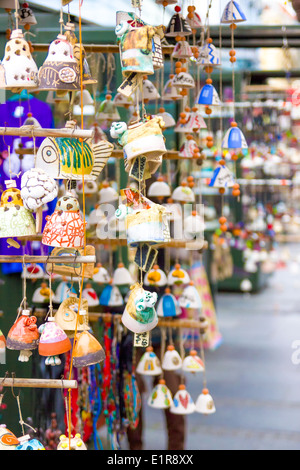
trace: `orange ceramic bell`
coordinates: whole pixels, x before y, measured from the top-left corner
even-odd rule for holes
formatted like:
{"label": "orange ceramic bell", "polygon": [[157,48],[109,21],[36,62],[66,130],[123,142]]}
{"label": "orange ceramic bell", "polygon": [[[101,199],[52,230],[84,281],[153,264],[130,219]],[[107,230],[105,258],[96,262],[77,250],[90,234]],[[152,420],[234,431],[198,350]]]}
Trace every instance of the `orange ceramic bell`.
{"label": "orange ceramic bell", "polygon": [[105,358],[105,353],[102,347],[95,337],[87,331],[83,331],[77,335],[75,344],[73,352],[73,365],[78,368],[85,367],[102,362]]}
{"label": "orange ceramic bell", "polygon": [[54,317],[49,317],[46,323],[45,323],[38,329],[41,334],[39,345],[39,354],[42,356],[47,356],[45,363],[47,365],[60,365],[61,361],[58,356],[67,352],[71,350],[71,342],[66,334],[57,324]]}
{"label": "orange ceramic bell", "polygon": [[30,310],[23,310],[20,316],[19,316],[10,330],[7,337],[7,348],[11,350],[19,350],[20,354],[18,359],[22,362],[28,362],[29,358],[32,354],[31,351],[37,348],[39,340],[39,332],[36,324],[38,319],[34,316],[30,316]]}

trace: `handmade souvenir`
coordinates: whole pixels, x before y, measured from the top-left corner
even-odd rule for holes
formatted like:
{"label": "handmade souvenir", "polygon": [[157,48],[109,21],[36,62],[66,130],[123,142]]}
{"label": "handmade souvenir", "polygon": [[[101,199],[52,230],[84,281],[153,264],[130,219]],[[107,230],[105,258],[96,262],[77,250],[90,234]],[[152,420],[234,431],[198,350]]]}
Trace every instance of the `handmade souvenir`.
{"label": "handmade souvenir", "polygon": [[35,304],[44,303],[48,303],[51,295],[51,292],[53,297],[54,295],[53,291],[51,291],[47,283],[46,282],[42,282],[40,286],[36,288],[33,294],[32,298],[32,302]]}
{"label": "handmade souvenir", "polygon": [[192,8],[194,8],[193,11],[189,11],[188,16],[187,14],[186,20],[190,26],[192,30],[198,30],[203,28],[203,24],[202,23],[201,18],[197,12],[195,11],[195,7]]}
{"label": "handmade souvenir", "polygon": [[176,101],[181,100],[184,98],[183,97],[180,93],[180,88],[174,86],[173,81],[174,75],[171,75],[169,80],[166,83],[163,90],[162,96],[162,100],[165,101]]}
{"label": "handmade souvenir", "polygon": [[175,349],[174,345],[169,345],[164,355],[162,362],[162,369],[165,370],[171,371],[180,369],[182,365],[182,360],[179,354]]}
{"label": "handmade souvenir", "polygon": [[57,303],[60,304],[65,300],[72,294],[76,295],[76,291],[73,286],[72,283],[65,280],[62,280],[57,287],[53,298],[53,303]]}
{"label": "handmade souvenir", "polygon": [[88,180],[83,183],[83,181],[78,181],[76,187],[76,193],[79,194],[83,194],[84,191],[85,196],[89,197],[97,193],[98,191],[98,187],[97,182],[92,180]]}
{"label": "handmade souvenir", "polygon": [[19,25],[22,26],[29,26],[36,25],[37,23],[35,16],[32,10],[27,2],[24,2],[18,11],[19,19]]}
{"label": "handmade souvenir", "polygon": [[145,103],[152,101],[158,100],[160,97],[160,95],[157,89],[153,83],[148,79],[144,79],[142,85],[142,95]]}
{"label": "handmade souvenir", "polygon": [[135,333],[140,333],[152,330],[158,324],[158,318],[155,309],[155,305],[157,301],[157,294],[154,292],[145,291],[138,282],[131,287],[131,292],[122,316],[122,323],[131,331]]}
{"label": "handmade souvenir", "polygon": [[173,201],[181,203],[184,203],[195,202],[195,194],[192,188],[191,188],[184,182],[183,182],[177,187],[176,187],[172,193],[172,197]]}
{"label": "handmade souvenir", "polygon": [[231,123],[231,127],[226,133],[223,139],[222,146],[222,148],[227,149],[248,149],[248,145],[244,135],[235,122]]}
{"label": "handmade souvenir", "polygon": [[98,263],[94,269],[93,278],[92,278],[94,282],[101,284],[106,284],[110,282],[111,281],[111,277],[108,272],[107,269],[102,266],[101,263]]}
{"label": "handmade souvenir", "polygon": [[196,211],[192,211],[191,215],[185,217],[184,222],[184,229],[185,239],[189,239],[200,236],[201,234],[204,238],[204,228],[205,230],[204,220],[203,216],[200,216]]}
{"label": "handmade souvenir", "polygon": [[173,398],[173,404],[170,408],[170,412],[174,414],[183,415],[187,415],[191,414],[195,412],[195,404],[192,399],[190,394],[188,393],[184,384],[180,384],[179,389],[176,393]]}
{"label": "handmade souvenir", "polygon": [[147,402],[150,407],[158,409],[166,409],[170,408],[173,404],[172,394],[166,385],[166,383],[164,379],[160,379],[159,382],[154,388],[150,396],[149,397]]}
{"label": "handmade souvenir", "polygon": [[196,100],[196,104],[207,106],[220,106],[221,102],[218,94],[215,88],[212,84],[207,83],[202,87]]}
{"label": "handmade souvenir", "polygon": [[80,332],[84,331],[88,331],[90,328],[88,322],[88,303],[86,299],[80,299],[75,295],[71,294],[69,297],[63,300],[55,314],[54,318],[56,323],[66,334],[69,338],[73,338],[76,331]]}
{"label": "handmade souvenir", "polygon": [[164,181],[164,177],[158,177],[157,180],[150,185],[147,193],[148,197],[162,198],[169,197],[171,194],[171,189],[168,183]]}
{"label": "handmade souvenir", "polygon": [[45,245],[56,247],[71,248],[83,247],[84,243],[85,223],[81,217],[79,203],[77,199],[70,193],[60,198],[57,203],[54,213],[50,216],[45,217],[47,221],[43,232],[42,243]]}
{"label": "handmade souvenir", "polygon": [[226,24],[237,23],[241,22],[246,21],[246,17],[239,5],[236,1],[232,0],[230,0],[225,7],[221,19],[221,23]]}
{"label": "handmade souvenir", "polygon": [[114,285],[119,286],[126,285],[130,285],[134,282],[131,275],[129,271],[124,265],[123,263],[119,263],[113,274],[113,278],[112,281]]}
{"label": "handmade souvenir", "polygon": [[64,435],[60,435],[60,441],[57,447],[57,450],[87,450],[87,448],[79,433],[78,433],[74,435],[76,436],[70,438]]}
{"label": "handmade souvenir", "polygon": [[75,338],[75,344],[73,352],[73,365],[78,368],[87,367],[102,362],[105,358],[105,353],[102,347],[96,338],[90,333],[87,331],[83,331],[85,332],[78,333]]}
{"label": "handmade souvenir", "polygon": [[24,278],[29,279],[35,280],[40,279],[44,279],[45,275],[45,273],[42,267],[43,266],[41,266],[37,264],[30,264],[24,266],[22,271],[21,278],[24,279]]}
{"label": "handmade souvenir", "polygon": [[189,354],[183,360],[182,366],[182,370],[185,372],[197,373],[198,372],[203,372],[205,368],[204,364],[202,360],[199,356],[196,350],[191,350]]}
{"label": "handmade souvenir", "polygon": [[59,34],[55,40],[50,43],[48,54],[42,66],[39,70],[38,76],[39,80],[39,90],[50,90],[55,91],[59,90],[66,91],[76,91],[80,90],[80,69],[77,61],[74,56],[73,47],[65,35]]}
{"label": "handmade souvenir", "polygon": [[36,64],[31,55],[29,43],[24,38],[22,30],[17,29],[12,31],[10,38],[5,47],[4,57],[0,66],[0,88],[10,90],[19,93],[24,89],[28,89],[28,90],[36,88],[38,84],[38,69]]}
{"label": "handmade souvenir", "polygon": [[[144,178],[148,178],[157,171],[162,162],[162,157],[166,152],[165,140],[162,131],[164,124],[161,118],[157,116],[147,120],[128,127],[125,122],[117,123],[113,123],[111,129],[111,136],[116,139],[123,149],[125,169],[129,173],[137,157],[144,157],[145,159],[144,164],[141,159],[138,163],[138,171],[142,163],[144,167],[143,174]],[[143,178],[137,177],[138,180]]]}
{"label": "handmade souvenir", "polygon": [[166,285],[167,283],[167,277],[163,270],[159,268],[159,266],[158,265],[154,265],[152,269],[146,273],[145,277],[144,278],[144,285],[149,286],[149,285],[154,286],[161,287]]}
{"label": "handmade souvenir", "polygon": [[201,298],[197,289],[195,286],[193,281],[190,281],[189,285],[185,287],[179,298],[179,303],[180,307],[188,309],[201,309],[202,307],[202,303]]}
{"label": "handmade souvenir", "polygon": [[89,308],[90,307],[94,307],[99,305],[99,299],[97,294],[91,283],[87,283],[85,287],[82,291],[82,298],[87,300]]}
{"label": "handmade souvenir", "polygon": [[51,177],[57,179],[67,179],[80,180],[84,177],[85,181],[90,180],[95,180],[99,175],[106,164],[108,159],[111,155],[114,145],[105,140],[102,140],[95,144],[89,139],[80,140],[69,138],[57,138],[47,137],[41,144],[37,153],[35,167],[43,170]]}
{"label": "handmade souvenir", "polygon": [[107,182],[106,181],[102,183],[102,186],[99,192],[99,204],[103,204],[113,202],[118,200],[119,199],[119,195],[115,188]]}
{"label": "handmade souvenir", "polygon": [[152,268],[156,262],[158,254],[158,250],[152,247],[147,243],[140,243],[137,248],[136,251],[134,259],[134,263],[139,267],[139,269],[145,272],[149,272]]}
{"label": "handmade souvenir", "polygon": [[44,446],[39,440],[32,438],[28,435],[18,438],[20,443],[16,446],[15,450],[19,451],[26,450],[32,450],[30,451],[37,450],[45,450],[45,448]]}
{"label": "handmade souvenir", "polygon": [[209,184],[210,187],[223,188],[232,188],[235,182],[234,177],[230,170],[224,165],[220,165],[214,170],[213,175]]}
{"label": "handmade souvenir", "polygon": [[188,273],[185,269],[183,269],[179,263],[176,263],[176,265],[170,271],[168,275],[168,285],[173,286],[171,285],[175,285],[188,284],[190,281],[190,277]]}
{"label": "handmade souvenir", "polygon": [[33,217],[30,211],[25,207],[24,207],[21,195],[21,191],[15,187],[10,187],[4,191],[1,196],[0,209],[0,238],[17,237],[27,237],[36,235],[35,219]]}
{"label": "handmade souvenir", "polygon": [[198,397],[195,404],[196,406],[195,411],[199,413],[207,415],[215,413],[216,411],[215,405],[212,397],[209,393],[209,392],[206,388],[204,389],[203,389],[201,394]]}
{"label": "handmade souvenir", "polygon": [[181,313],[181,309],[179,305],[178,301],[174,295],[171,292],[170,288],[166,288],[164,293],[161,297],[158,303],[157,309],[157,313],[158,317],[175,317],[180,315]]}
{"label": "handmade souvenir", "polygon": [[183,16],[182,17],[181,11],[181,7],[177,5],[175,8],[175,12],[172,16],[166,29],[165,34],[166,37],[177,37],[181,36],[185,37],[190,35],[192,34],[192,30],[189,24]]}
{"label": "handmade souvenir", "polygon": [[177,124],[176,123],[173,117],[170,113],[166,112],[164,108],[160,108],[159,111],[156,116],[159,117],[161,117],[164,123],[164,125],[163,130],[169,128],[173,127]]}
{"label": "handmade souvenir", "polygon": [[124,300],[118,287],[114,285],[110,284],[109,284],[104,287],[99,299],[99,303],[101,306],[114,307],[119,307],[124,305]]}
{"label": "handmade souvenir", "polygon": [[190,134],[198,132],[200,129],[204,129],[208,127],[207,126],[203,118],[199,112],[193,110],[187,111],[185,110],[182,114],[182,118],[181,115],[176,124],[175,131],[179,133]]}
{"label": "handmade souvenir", "polygon": [[23,310],[14,323],[9,332],[7,336],[6,343],[7,349],[21,351],[18,360],[21,362],[28,362],[33,350],[37,348],[38,346],[40,335],[37,326],[37,319],[35,316],[31,316],[29,310]]}
{"label": "handmade souvenir", "polygon": [[221,61],[219,52],[216,47],[211,43],[213,42],[206,42],[204,46],[199,50],[199,56],[197,59],[197,64],[202,66],[205,67],[216,67],[221,65]]}
{"label": "handmade souvenir", "polygon": [[199,153],[199,148],[196,142],[193,138],[189,138],[189,136],[187,136],[187,138],[185,142],[184,141],[179,151],[179,156],[185,158],[193,158],[195,154],[195,153]]}
{"label": "handmade souvenir", "polygon": [[105,98],[100,104],[100,105],[96,114],[96,119],[101,123],[105,122],[108,125],[113,122],[121,120],[120,119],[120,115],[118,111],[117,107],[110,94],[107,94]]}
{"label": "handmade souvenir", "polygon": [[178,74],[175,74],[172,82],[174,87],[178,87],[181,89],[190,89],[195,88],[195,81],[192,75],[188,72],[183,71]]}
{"label": "handmade souvenir", "polygon": [[2,424],[0,426],[0,450],[15,450],[16,447],[19,443],[19,439],[8,429],[7,429],[6,425]]}
{"label": "handmade souvenir", "polygon": [[126,96],[121,93],[117,92],[113,99],[113,103],[114,103],[116,107],[119,107],[128,109],[136,103],[136,98],[134,94],[133,94],[130,96]]}
{"label": "handmade souvenir", "polygon": [[72,346],[70,340],[64,331],[56,322],[54,317],[48,317],[47,321],[39,327],[40,338],[39,342],[38,351],[41,356],[46,356],[45,364],[53,366],[62,364],[60,359],[59,355],[63,354],[71,350]]}
{"label": "handmade souvenir", "polygon": [[[58,262],[54,263],[49,259],[46,266],[47,272],[60,275],[65,276],[73,277],[80,276],[82,272],[82,265],[79,263],[74,263]],[[59,247],[55,247],[51,252],[51,256],[56,257],[74,256],[74,257],[86,255],[87,256],[95,256],[95,247],[91,245],[86,245],[85,249],[81,248]],[[94,263],[86,263],[84,273],[85,278],[93,278],[95,266]]]}
{"label": "handmade souvenir", "polygon": [[177,42],[172,53],[172,58],[180,60],[181,59],[190,59],[193,55],[193,53],[191,47],[187,41],[183,40]]}
{"label": "handmade souvenir", "polygon": [[150,347],[147,347],[145,352],[142,356],[137,366],[136,371],[136,372],[141,375],[152,376],[162,375],[162,370],[159,359],[156,355],[153,350],[153,347],[149,346]]}

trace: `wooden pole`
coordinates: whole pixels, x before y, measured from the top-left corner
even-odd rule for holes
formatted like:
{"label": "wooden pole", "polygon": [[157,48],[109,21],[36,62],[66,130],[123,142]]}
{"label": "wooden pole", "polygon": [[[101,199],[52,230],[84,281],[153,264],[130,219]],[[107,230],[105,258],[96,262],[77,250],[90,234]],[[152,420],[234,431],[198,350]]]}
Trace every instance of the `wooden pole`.
{"label": "wooden pole", "polygon": [[25,137],[55,137],[78,138],[93,138],[94,134],[94,130],[89,130],[65,128],[57,129],[51,129],[37,128],[33,126],[22,126],[18,128],[6,127],[0,127],[0,135],[18,136]]}
{"label": "wooden pole", "polygon": [[72,264],[77,264],[75,263],[83,264],[96,263],[96,257],[94,256],[38,256],[24,255],[26,256],[18,255],[0,255],[0,263],[33,263],[31,264],[38,263],[46,263],[53,264],[57,263]]}
{"label": "wooden pole", "polygon": [[61,388],[68,389],[74,389],[78,388],[78,384],[76,380],[68,380],[46,379],[38,379],[16,378],[9,378],[3,377],[5,378],[0,378],[0,387],[8,387],[31,388],[44,388],[63,389]]}

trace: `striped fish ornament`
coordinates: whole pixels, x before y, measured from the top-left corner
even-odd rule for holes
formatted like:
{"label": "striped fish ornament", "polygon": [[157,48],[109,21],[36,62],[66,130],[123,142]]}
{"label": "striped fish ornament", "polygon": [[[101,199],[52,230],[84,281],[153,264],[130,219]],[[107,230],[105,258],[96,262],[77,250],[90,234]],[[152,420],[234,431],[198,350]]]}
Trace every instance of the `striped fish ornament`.
{"label": "striped fish ornament", "polygon": [[81,142],[77,139],[67,138],[46,138],[42,143],[37,153],[36,162],[36,167],[42,169],[55,179],[71,179],[78,180],[82,178],[82,174],[88,180],[95,180],[102,171],[112,153],[114,146],[106,140],[102,140],[95,144],[93,144],[91,139],[86,139]]}

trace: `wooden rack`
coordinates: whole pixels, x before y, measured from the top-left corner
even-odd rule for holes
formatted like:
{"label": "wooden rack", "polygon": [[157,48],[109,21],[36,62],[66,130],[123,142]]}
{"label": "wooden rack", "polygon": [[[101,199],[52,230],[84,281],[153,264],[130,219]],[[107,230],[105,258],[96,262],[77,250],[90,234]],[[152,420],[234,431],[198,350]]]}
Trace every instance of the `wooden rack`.
{"label": "wooden rack", "polygon": [[29,263],[33,264],[36,263],[47,263],[51,264],[52,263],[77,264],[77,263],[81,264],[96,263],[96,256],[40,256],[24,255],[26,256],[18,255],[0,255],[0,263]]}
{"label": "wooden rack", "polygon": [[24,126],[19,128],[5,127],[0,127],[0,135],[4,135],[26,137],[54,137],[77,138],[93,138],[94,134],[94,130],[74,129],[70,128],[52,129],[48,129],[40,128],[33,126]]}
{"label": "wooden rack", "polygon": [[0,380],[0,387],[7,387],[30,388],[40,388],[63,389],[78,389],[78,384],[76,380],[67,380],[61,379],[63,380],[51,379],[38,379],[16,378],[10,378],[2,377]]}

